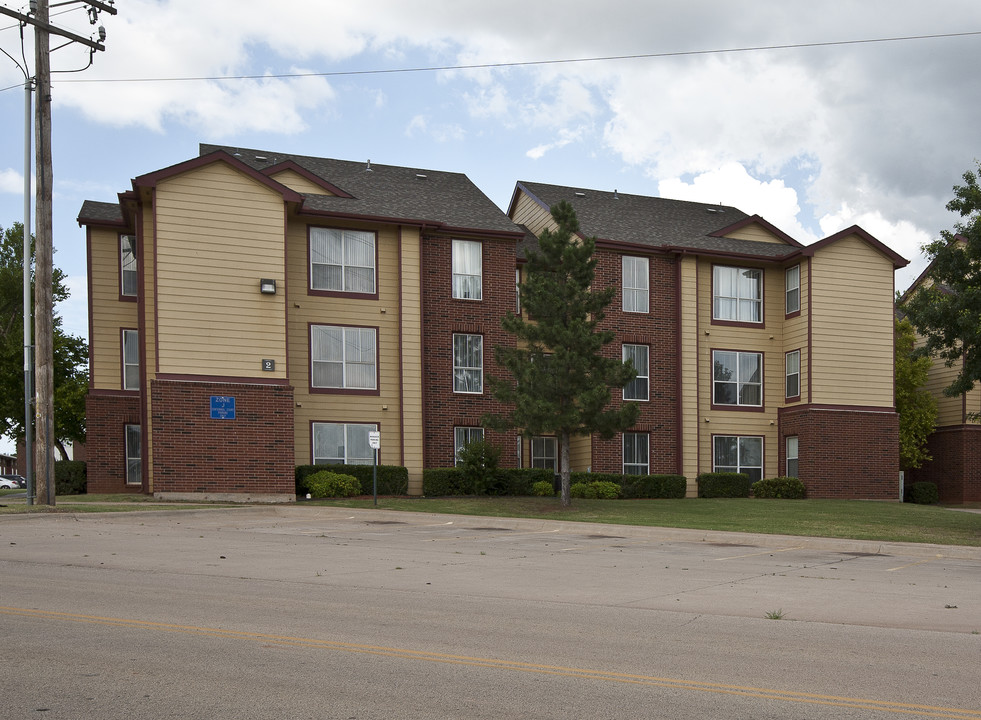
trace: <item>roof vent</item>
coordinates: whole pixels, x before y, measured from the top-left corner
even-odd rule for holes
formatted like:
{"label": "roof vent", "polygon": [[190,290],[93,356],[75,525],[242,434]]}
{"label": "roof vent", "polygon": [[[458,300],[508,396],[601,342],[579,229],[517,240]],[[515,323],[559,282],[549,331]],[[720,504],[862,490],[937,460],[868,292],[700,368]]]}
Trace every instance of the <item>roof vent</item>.
{"label": "roof vent", "polygon": [[586,195],[586,193],[581,191],[575,191],[575,196],[578,197],[585,197]]}
{"label": "roof vent", "polygon": [[614,191],[613,198],[615,200],[619,200],[618,192],[616,188]]}
{"label": "roof vent", "polygon": [[254,159],[259,162],[265,162],[268,160],[266,156],[260,156],[256,155]]}
{"label": "roof vent", "polygon": [[426,179],[427,177],[427,175],[422,173],[416,173],[415,177],[418,179]]}
{"label": "roof vent", "polygon": [[367,162],[366,169],[365,167],[365,172],[373,172],[370,159],[368,159]]}
{"label": "roof vent", "polygon": [[708,207],[707,206],[706,211],[710,213],[718,213],[722,211],[718,209],[713,207]]}

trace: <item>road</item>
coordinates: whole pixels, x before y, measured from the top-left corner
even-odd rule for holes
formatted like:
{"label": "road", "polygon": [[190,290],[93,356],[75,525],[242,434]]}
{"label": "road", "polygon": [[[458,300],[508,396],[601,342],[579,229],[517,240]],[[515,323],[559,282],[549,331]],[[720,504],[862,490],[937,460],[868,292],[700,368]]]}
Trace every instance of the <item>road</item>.
{"label": "road", "polygon": [[0,718],[86,718],[727,718],[981,718],[981,548],[955,548],[539,521],[304,507],[0,517],[0,654],[6,672],[0,688]]}

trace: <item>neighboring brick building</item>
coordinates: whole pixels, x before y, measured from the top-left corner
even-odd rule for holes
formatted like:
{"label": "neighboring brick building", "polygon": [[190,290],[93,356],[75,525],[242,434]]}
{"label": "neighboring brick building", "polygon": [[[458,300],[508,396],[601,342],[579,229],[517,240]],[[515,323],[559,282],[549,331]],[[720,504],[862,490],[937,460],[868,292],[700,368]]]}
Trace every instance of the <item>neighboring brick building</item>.
{"label": "neighboring brick building", "polygon": [[[137,177],[116,203],[85,202],[78,221],[87,228],[90,328],[89,491],[139,491],[165,497],[214,497],[291,500],[294,465],[321,462],[369,463],[368,432],[381,432],[380,462],[408,467],[410,494],[420,494],[422,468],[450,466],[460,446],[483,435],[481,415],[502,410],[486,389],[486,374],[497,371],[492,348],[515,342],[501,329],[501,318],[516,307],[525,252],[553,222],[547,208],[564,198],[573,203],[585,234],[598,236],[596,285],[618,289],[602,325],[617,335],[606,351],[643,369],[636,382],[613,391],[613,402],[638,401],[642,410],[637,425],[611,439],[577,438],[571,447],[574,470],[685,474],[692,492],[698,472],[735,468],[759,478],[798,473],[814,497],[898,498],[897,433],[892,388],[892,274],[906,262],[857,227],[805,248],[756,216],[732,208],[519,182],[508,215],[502,212],[463,175],[204,145],[199,158]],[[486,439],[502,448],[501,464],[557,468],[557,439],[487,432]]]}

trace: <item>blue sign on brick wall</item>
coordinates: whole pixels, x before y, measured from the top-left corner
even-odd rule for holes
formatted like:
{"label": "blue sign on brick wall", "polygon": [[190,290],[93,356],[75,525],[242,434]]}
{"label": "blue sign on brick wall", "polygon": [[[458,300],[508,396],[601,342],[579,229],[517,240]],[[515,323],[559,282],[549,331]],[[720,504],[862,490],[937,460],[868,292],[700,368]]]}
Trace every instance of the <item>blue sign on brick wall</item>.
{"label": "blue sign on brick wall", "polygon": [[235,419],[235,397],[227,396],[211,396],[210,403],[211,419]]}

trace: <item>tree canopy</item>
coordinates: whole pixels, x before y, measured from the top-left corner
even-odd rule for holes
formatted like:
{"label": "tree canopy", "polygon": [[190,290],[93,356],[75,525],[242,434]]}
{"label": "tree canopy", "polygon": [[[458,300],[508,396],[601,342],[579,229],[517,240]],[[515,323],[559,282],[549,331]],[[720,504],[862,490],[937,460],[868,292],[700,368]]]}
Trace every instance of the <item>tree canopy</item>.
{"label": "tree canopy", "polygon": [[503,328],[518,339],[515,347],[496,346],[495,361],[509,372],[508,378],[488,377],[489,389],[511,410],[502,416],[485,416],[485,423],[492,427],[520,428],[527,437],[555,434],[559,441],[563,504],[569,504],[570,438],[597,433],[606,438],[634,424],[639,416],[639,405],[630,402],[611,408],[611,387],[622,387],[636,376],[636,371],[618,357],[603,356],[602,349],[616,337],[612,331],[598,329],[616,288],[593,289],[595,239],[579,237],[579,224],[571,204],[563,200],[550,211],[559,229],[543,231],[539,239],[539,250],[529,250],[520,295],[521,316],[509,312],[502,322]]}
{"label": "tree canopy", "polygon": [[[0,227],[0,434],[13,439],[24,438],[23,285],[23,223],[15,223],[7,229]],[[85,339],[64,333],[61,319],[56,313],[54,319],[54,333],[55,437],[59,443],[85,441],[85,396],[88,384],[87,364],[88,351]],[[63,271],[53,268],[53,298],[55,303],[66,300],[69,296]]]}
{"label": "tree canopy", "polygon": [[937,404],[935,398],[924,387],[933,360],[926,356],[915,352],[915,334],[912,324],[906,319],[895,321],[895,385],[896,407],[899,417],[900,469],[912,469],[920,467],[924,461],[932,459],[927,450],[926,441],[935,428],[937,415]]}
{"label": "tree canopy", "polygon": [[942,231],[939,238],[924,248],[930,261],[925,280],[909,290],[901,302],[901,307],[925,343],[920,352],[943,360],[949,367],[962,360],[957,378],[944,390],[947,395],[954,396],[969,391],[981,377],[981,188],[979,184],[980,160],[977,164],[978,172],[968,171],[963,174],[964,185],[953,186],[954,198],[945,206],[948,210],[958,213],[963,219],[955,224],[954,231]]}

